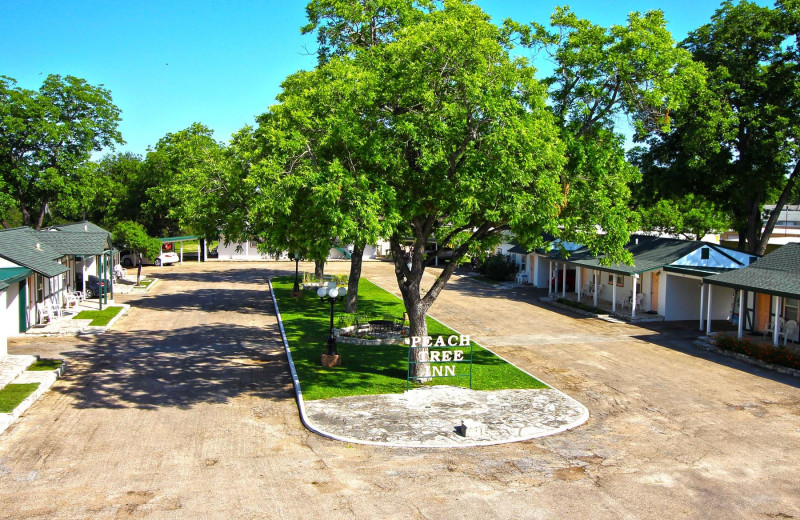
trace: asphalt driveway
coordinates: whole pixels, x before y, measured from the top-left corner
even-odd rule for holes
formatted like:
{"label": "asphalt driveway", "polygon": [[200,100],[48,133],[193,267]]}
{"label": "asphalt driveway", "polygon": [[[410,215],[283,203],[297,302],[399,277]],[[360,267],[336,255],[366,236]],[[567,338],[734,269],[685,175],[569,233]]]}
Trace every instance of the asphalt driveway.
{"label": "asphalt driveway", "polygon": [[[63,354],[70,366],[67,376],[0,437],[0,518],[500,518],[800,518],[800,381],[689,347],[692,330],[669,327],[642,328],[561,314],[534,304],[532,290],[501,290],[466,279],[454,280],[435,303],[432,314],[587,405],[592,416],[582,427],[554,436],[515,444],[469,449],[393,449],[340,443],[312,435],[300,425],[265,278],[272,273],[293,271],[292,264],[190,263],[147,270],[163,279],[148,294],[124,298],[133,307],[110,334],[90,339],[66,338],[11,341],[9,353]],[[391,265],[367,263],[365,274],[388,288],[395,287]],[[345,272],[349,264],[333,263],[327,270]]]}

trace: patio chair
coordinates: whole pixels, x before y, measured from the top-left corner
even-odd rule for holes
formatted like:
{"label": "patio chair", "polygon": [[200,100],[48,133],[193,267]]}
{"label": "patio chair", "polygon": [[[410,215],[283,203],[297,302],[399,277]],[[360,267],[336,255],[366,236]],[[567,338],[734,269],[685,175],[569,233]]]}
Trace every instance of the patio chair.
{"label": "patio chair", "polygon": [[636,295],[636,305],[637,309],[642,307],[641,306],[643,301],[644,294],[642,293],[640,293]]}
{"label": "patio chair", "polygon": [[[773,335],[775,330],[775,321],[768,323],[764,332],[764,336]],[[780,332],[784,327],[784,321],[782,317],[778,317],[778,326],[779,338],[780,336]]]}
{"label": "patio chair", "polygon": [[127,269],[123,268],[120,264],[116,264],[113,269],[114,274],[118,281],[125,278],[127,275]]}
{"label": "patio chair", "polygon": [[794,338],[797,330],[798,324],[796,320],[790,320],[785,323],[785,325],[779,333],[779,341],[781,336],[783,339],[783,344],[786,345],[788,339],[791,337],[793,342],[795,341]]}
{"label": "patio chair", "polygon": [[593,294],[593,283],[589,282],[585,284],[581,290],[581,295],[590,296]]}
{"label": "patio chair", "polygon": [[37,303],[36,305],[38,320],[39,324],[51,323],[54,319],[54,318],[49,306],[42,303]]}
{"label": "patio chair", "polygon": [[80,299],[75,293],[71,292],[65,292],[65,308],[73,307],[77,307],[80,301]]}

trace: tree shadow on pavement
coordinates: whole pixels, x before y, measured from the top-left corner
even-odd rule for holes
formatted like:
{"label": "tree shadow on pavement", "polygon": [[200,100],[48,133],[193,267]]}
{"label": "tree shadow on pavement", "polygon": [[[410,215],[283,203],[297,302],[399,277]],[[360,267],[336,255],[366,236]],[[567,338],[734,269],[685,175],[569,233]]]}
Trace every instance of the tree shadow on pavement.
{"label": "tree shadow on pavement", "polygon": [[76,406],[84,408],[119,408],[132,407],[147,409],[169,406],[185,408],[200,403],[221,403],[243,394],[272,400],[289,399],[294,395],[279,332],[275,330],[226,324],[209,324],[204,326],[174,329],[168,333],[149,331],[111,332],[101,337],[85,350],[66,352],[70,368],[64,379],[67,384],[53,388],[76,399]]}

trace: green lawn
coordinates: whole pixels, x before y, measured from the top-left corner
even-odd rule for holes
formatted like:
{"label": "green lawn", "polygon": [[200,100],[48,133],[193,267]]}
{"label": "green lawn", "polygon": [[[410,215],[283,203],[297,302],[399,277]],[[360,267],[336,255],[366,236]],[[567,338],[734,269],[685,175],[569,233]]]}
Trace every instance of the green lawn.
{"label": "green lawn", "polygon": [[9,384],[0,390],[0,413],[11,413],[20,403],[37,389],[40,383],[28,383],[24,384]]}
{"label": "green lawn", "polygon": [[106,326],[122,309],[122,307],[116,306],[111,306],[99,311],[82,311],[72,319],[92,319],[91,326]]}
{"label": "green lawn", "polygon": [[[305,399],[311,400],[342,396],[390,393],[403,393],[406,389],[408,346],[367,346],[339,344],[338,349],[344,366],[329,368],[321,367],[321,355],[324,351],[329,329],[329,303],[321,301],[312,291],[305,291],[302,299],[291,297],[293,277],[273,278],[273,285],[292,354]],[[546,388],[546,385],[473,343],[473,389],[484,390],[528,388]],[[405,312],[401,300],[362,278],[359,287],[359,312],[400,317]],[[428,317],[428,332],[431,336],[455,334],[452,330]],[[435,378],[431,384],[468,386],[469,378]],[[336,317],[344,308],[344,301],[335,305]],[[456,365],[462,371],[467,369],[467,364]]]}
{"label": "green lawn", "polygon": [[44,371],[55,370],[59,368],[62,364],[62,360],[58,359],[39,359],[34,363],[27,368],[27,370],[32,371]]}

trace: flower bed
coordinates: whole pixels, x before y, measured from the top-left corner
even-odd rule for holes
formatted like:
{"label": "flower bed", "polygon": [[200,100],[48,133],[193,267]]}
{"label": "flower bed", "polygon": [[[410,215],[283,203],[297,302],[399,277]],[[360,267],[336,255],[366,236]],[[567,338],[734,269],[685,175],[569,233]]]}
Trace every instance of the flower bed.
{"label": "flower bed", "polygon": [[408,343],[408,327],[404,327],[401,333],[380,333],[374,334],[369,332],[358,334],[356,325],[333,330],[339,343],[362,345],[403,345]]}
{"label": "flower bed", "polygon": [[720,335],[715,338],[714,343],[717,348],[742,354],[761,361],[772,364],[800,370],[800,354],[784,347],[777,347],[754,342],[745,338],[739,339],[726,335]]}

